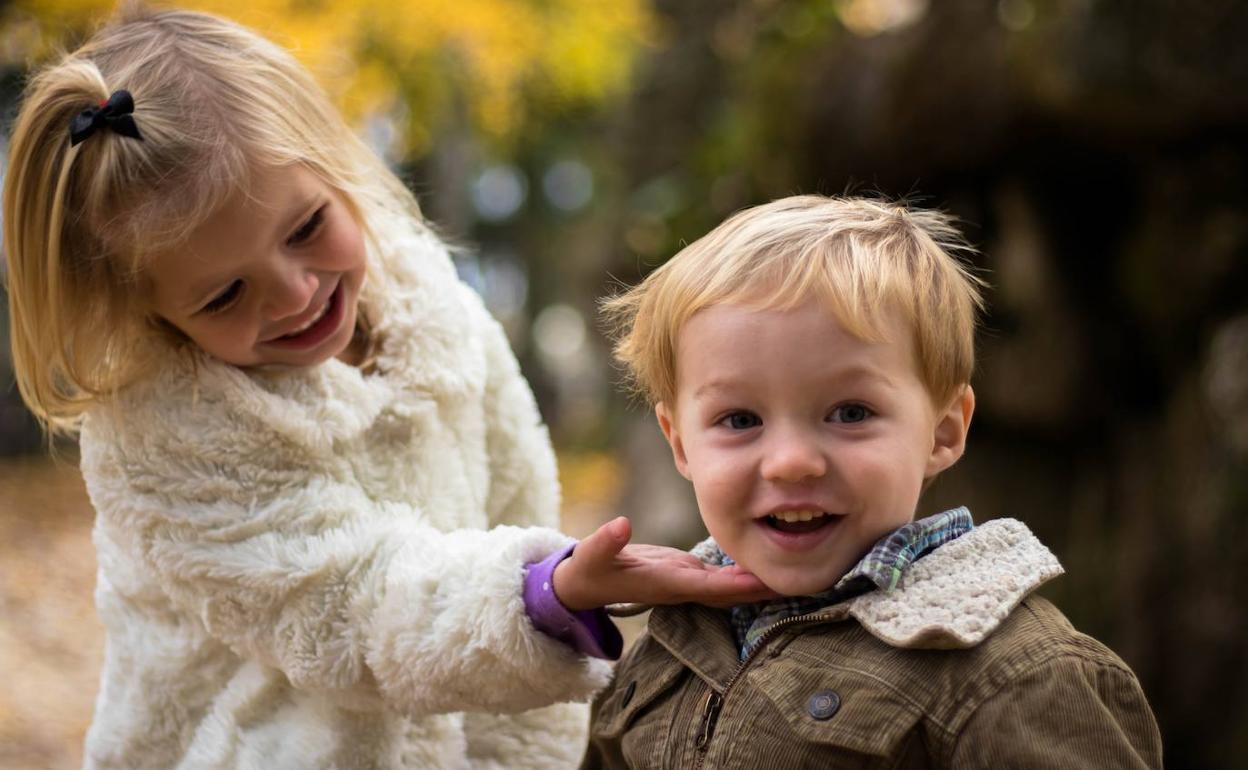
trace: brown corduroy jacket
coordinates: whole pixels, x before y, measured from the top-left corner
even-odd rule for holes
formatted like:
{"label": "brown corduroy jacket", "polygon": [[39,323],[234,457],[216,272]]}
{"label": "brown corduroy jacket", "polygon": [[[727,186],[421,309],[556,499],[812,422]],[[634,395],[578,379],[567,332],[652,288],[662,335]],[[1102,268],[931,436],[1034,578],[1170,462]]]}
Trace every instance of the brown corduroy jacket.
{"label": "brown corduroy jacket", "polygon": [[1137,680],[1127,665],[1102,644],[1077,632],[1052,604],[1029,593],[1062,570],[1056,561],[1019,521],[990,521],[915,563],[894,592],[869,594],[779,624],[747,661],[741,663],[727,612],[694,605],[655,609],[645,633],[621,662],[612,683],[595,701],[584,769],[651,768],[891,768],[1079,769],[1162,768],[1158,728]]}

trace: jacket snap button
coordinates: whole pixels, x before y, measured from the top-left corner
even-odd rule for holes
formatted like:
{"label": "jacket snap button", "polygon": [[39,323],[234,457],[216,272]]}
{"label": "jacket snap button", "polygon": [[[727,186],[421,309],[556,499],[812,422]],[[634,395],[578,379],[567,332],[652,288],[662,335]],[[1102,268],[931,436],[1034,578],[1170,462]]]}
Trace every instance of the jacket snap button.
{"label": "jacket snap button", "polygon": [[808,712],[813,719],[822,720],[830,719],[838,711],[841,701],[840,696],[834,690],[820,690],[811,697],[807,705]]}
{"label": "jacket snap button", "polygon": [[636,682],[632,681],[627,686],[622,697],[621,703],[621,707],[626,707],[634,695],[636,688]]}

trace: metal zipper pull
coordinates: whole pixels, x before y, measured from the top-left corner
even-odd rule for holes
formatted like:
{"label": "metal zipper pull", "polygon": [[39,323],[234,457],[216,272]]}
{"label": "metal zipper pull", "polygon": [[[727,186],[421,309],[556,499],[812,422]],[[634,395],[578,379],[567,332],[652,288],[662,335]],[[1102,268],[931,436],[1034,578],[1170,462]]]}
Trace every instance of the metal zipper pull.
{"label": "metal zipper pull", "polygon": [[722,704],[722,697],[712,690],[709,694],[704,709],[698,735],[695,741],[695,748],[704,752],[713,734]]}

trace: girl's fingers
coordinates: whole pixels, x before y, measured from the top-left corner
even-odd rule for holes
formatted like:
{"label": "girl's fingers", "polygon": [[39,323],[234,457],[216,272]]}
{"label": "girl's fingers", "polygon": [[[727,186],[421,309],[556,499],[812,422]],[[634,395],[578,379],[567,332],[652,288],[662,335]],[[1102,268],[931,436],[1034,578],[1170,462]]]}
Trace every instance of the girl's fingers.
{"label": "girl's fingers", "polygon": [[627,545],[631,538],[631,523],[625,516],[619,516],[603,526],[609,529],[614,540],[619,543],[614,552],[617,552]]}
{"label": "girl's fingers", "polygon": [[627,518],[620,516],[600,526],[596,531],[578,543],[575,553],[577,558],[596,566],[608,563],[627,545],[631,536],[631,526]]}
{"label": "girl's fingers", "polygon": [[741,570],[725,575],[721,573],[720,577],[732,579],[717,581],[716,590],[693,600],[700,603],[716,607],[725,608],[740,604],[759,602],[779,598],[780,594],[767,587],[763,582],[750,573]]}
{"label": "girl's fingers", "polygon": [[716,606],[729,606],[774,598],[779,596],[754,575],[743,570],[712,569],[702,571],[685,571],[673,576],[680,583],[678,591],[681,597],[679,601],[689,601]]}

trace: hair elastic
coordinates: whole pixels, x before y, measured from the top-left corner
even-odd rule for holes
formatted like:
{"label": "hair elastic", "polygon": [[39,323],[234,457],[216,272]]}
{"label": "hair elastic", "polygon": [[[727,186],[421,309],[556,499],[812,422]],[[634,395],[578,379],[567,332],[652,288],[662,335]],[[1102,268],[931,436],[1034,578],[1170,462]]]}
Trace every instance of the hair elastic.
{"label": "hair elastic", "polygon": [[100,102],[97,106],[83,110],[74,117],[69,127],[72,147],[88,138],[103,126],[118,134],[143,141],[132,115],[134,108],[134,99],[128,90],[116,90],[108,99]]}

